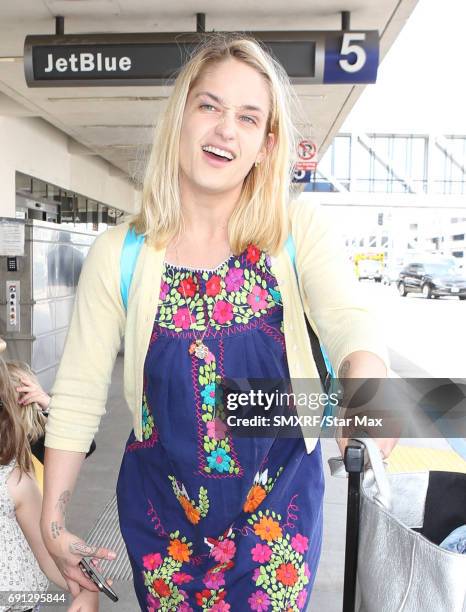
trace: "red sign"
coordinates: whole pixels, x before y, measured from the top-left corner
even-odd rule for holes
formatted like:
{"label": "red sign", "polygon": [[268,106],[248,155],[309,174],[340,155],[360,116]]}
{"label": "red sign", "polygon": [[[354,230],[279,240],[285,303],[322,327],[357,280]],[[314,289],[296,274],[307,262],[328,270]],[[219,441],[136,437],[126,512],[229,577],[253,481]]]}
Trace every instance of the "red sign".
{"label": "red sign", "polygon": [[308,170],[315,171],[317,164],[316,158],[317,154],[317,147],[315,143],[309,140],[301,140],[298,145],[298,156],[299,160],[295,163],[295,168],[299,170]]}

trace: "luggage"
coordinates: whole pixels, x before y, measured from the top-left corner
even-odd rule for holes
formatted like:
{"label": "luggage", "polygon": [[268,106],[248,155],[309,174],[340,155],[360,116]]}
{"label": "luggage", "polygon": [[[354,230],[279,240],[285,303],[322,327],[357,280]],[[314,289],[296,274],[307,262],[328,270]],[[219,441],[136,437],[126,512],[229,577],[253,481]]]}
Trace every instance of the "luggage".
{"label": "luggage", "polygon": [[387,474],[377,445],[371,438],[353,438],[345,450],[345,458],[329,458],[332,476],[348,476],[348,491],[343,612],[466,612],[466,555],[448,551],[438,546],[449,533],[466,522],[466,474],[439,471]]}

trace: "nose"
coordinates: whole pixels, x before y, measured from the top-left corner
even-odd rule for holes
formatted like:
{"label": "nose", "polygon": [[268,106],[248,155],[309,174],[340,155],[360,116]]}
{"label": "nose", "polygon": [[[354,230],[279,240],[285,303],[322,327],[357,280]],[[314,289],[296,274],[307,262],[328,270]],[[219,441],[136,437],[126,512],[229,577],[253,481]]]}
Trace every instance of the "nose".
{"label": "nose", "polygon": [[230,140],[234,139],[235,135],[235,129],[234,118],[231,113],[224,111],[220,116],[215,129],[215,133],[225,140]]}

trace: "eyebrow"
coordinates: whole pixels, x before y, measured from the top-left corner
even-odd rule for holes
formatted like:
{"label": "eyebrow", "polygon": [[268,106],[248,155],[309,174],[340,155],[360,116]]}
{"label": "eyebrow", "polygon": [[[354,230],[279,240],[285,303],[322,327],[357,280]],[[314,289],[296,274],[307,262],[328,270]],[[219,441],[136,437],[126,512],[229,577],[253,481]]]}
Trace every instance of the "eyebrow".
{"label": "eyebrow", "polygon": [[[196,94],[195,98],[202,96],[206,96],[212,98],[216,102],[221,105],[225,106],[224,100],[218,96],[210,92],[205,91],[201,91]],[[261,108],[256,106],[247,104],[239,107],[243,110],[248,110],[258,112],[264,115],[264,113]]]}

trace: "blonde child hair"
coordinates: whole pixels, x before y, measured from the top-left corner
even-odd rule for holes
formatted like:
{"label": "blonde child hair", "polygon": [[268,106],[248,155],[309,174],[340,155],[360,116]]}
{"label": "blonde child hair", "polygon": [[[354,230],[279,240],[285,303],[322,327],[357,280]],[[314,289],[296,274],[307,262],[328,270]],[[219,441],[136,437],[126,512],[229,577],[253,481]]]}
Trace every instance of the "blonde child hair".
{"label": "blonde child hair", "polygon": [[46,418],[35,402],[24,406],[19,406],[19,395],[15,388],[22,385],[21,374],[25,374],[36,382],[38,380],[27,364],[16,362],[7,363],[0,357],[0,465],[6,465],[15,460],[21,473],[32,472],[32,457],[30,445],[44,434]]}

